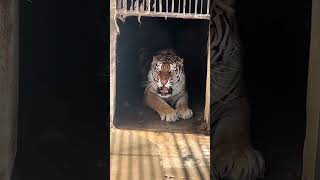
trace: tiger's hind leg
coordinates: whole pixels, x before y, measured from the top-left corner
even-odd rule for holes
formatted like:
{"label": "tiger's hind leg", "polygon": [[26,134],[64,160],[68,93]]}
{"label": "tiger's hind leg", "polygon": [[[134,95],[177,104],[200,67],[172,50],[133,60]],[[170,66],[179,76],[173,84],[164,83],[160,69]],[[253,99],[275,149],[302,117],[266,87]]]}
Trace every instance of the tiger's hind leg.
{"label": "tiger's hind leg", "polygon": [[183,119],[190,119],[192,117],[193,113],[191,109],[189,108],[188,103],[188,96],[186,94],[181,97],[180,97],[176,103],[176,110],[179,117]]}
{"label": "tiger's hind leg", "polygon": [[216,141],[214,147],[216,152],[215,155],[216,158],[214,164],[220,177],[226,180],[255,180],[259,178],[264,176],[265,167],[265,163],[263,158],[260,152],[256,150],[251,146],[250,137],[250,127],[249,123],[250,117],[249,108],[247,102],[245,98],[238,98],[232,102],[214,107],[212,109],[212,116],[213,120],[217,120],[214,118],[219,118],[214,134]]}
{"label": "tiger's hind leg", "polygon": [[165,101],[155,94],[150,92],[146,92],[145,97],[145,104],[152,109],[158,113],[161,119],[161,120],[165,120],[167,122],[175,122],[177,119],[178,121],[178,116],[175,110],[169,105]]}
{"label": "tiger's hind leg", "polygon": [[224,180],[255,180],[259,178],[263,178],[264,160],[261,154],[248,145],[236,144],[224,144],[226,145],[221,145],[217,147],[216,154],[217,158],[216,163],[216,167],[219,174]]}

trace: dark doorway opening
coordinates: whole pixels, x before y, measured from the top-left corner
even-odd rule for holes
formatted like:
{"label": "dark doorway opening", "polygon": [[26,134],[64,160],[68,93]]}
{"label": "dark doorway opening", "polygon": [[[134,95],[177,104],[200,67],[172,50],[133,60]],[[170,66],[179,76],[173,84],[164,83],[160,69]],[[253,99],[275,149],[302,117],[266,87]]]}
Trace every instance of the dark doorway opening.
{"label": "dark doorway opening", "polygon": [[[132,129],[140,129],[156,131],[185,132],[199,133],[203,132],[203,120],[205,97],[205,91],[207,71],[207,53],[208,25],[208,21],[202,20],[169,19],[161,18],[141,18],[140,24],[137,17],[127,17],[124,22],[119,22],[120,34],[117,43],[116,83],[116,110],[114,122],[115,126],[119,128]],[[186,120],[180,120],[174,123],[167,123],[161,120],[157,113],[146,107],[143,103],[143,92],[144,94],[143,79],[141,76],[141,67],[139,67],[139,56],[138,52],[140,48],[148,48],[154,51],[171,48],[176,50],[178,55],[184,58],[184,65],[186,76],[187,88],[189,96],[189,103],[194,115],[192,119]]]}

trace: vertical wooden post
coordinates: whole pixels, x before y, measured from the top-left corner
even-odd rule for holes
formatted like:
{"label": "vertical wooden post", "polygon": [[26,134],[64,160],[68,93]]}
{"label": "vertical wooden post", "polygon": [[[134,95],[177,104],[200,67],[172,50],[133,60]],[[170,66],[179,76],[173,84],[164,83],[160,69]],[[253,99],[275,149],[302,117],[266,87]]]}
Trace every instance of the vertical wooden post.
{"label": "vertical wooden post", "polygon": [[111,0],[110,3],[110,63],[109,61],[110,65],[110,127],[113,127],[113,120],[115,111],[116,91],[116,42],[119,31],[116,21],[116,0]]}
{"label": "vertical wooden post", "polygon": [[320,0],[312,0],[312,13],[311,38],[310,47],[309,66],[308,79],[307,102],[307,110],[306,129],[306,133],[304,146],[303,159],[303,180],[319,180],[320,176],[320,135],[319,131],[320,127],[320,79],[320,50],[319,52],[320,46]]}
{"label": "vertical wooden post", "polygon": [[12,180],[14,163],[16,155],[17,129],[18,98],[19,65],[19,5],[18,0],[0,0],[0,180]]}
{"label": "vertical wooden post", "polygon": [[210,12],[210,0],[207,0],[207,12],[205,13],[209,14]]}
{"label": "vertical wooden post", "polygon": [[211,66],[210,59],[211,55],[210,48],[210,26],[209,24],[208,30],[208,34],[207,51],[207,70],[206,87],[205,104],[204,118],[207,123],[207,126],[210,131],[210,87],[210,77],[211,73],[210,72]]}
{"label": "vertical wooden post", "polygon": [[197,14],[198,2],[198,0],[195,0],[195,3],[194,14]]}

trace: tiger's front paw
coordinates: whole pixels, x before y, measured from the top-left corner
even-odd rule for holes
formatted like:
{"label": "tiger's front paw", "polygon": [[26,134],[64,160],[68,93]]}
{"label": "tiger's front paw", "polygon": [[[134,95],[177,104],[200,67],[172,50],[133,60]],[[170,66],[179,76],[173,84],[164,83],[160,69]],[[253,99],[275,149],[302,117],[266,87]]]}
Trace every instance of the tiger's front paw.
{"label": "tiger's front paw", "polygon": [[265,167],[265,163],[263,158],[260,153],[249,146],[237,145],[227,144],[225,145],[217,146],[216,153],[216,166],[218,173],[222,179],[235,180],[255,180],[264,176]]}
{"label": "tiger's front paw", "polygon": [[176,122],[174,121],[178,120],[178,116],[175,110],[171,108],[167,108],[169,109],[166,109],[161,112],[159,112],[159,113],[161,120],[165,120],[167,122]]}
{"label": "tiger's front paw", "polygon": [[192,117],[193,115],[193,111],[191,109],[187,108],[178,108],[177,111],[178,116],[183,119],[188,119]]}

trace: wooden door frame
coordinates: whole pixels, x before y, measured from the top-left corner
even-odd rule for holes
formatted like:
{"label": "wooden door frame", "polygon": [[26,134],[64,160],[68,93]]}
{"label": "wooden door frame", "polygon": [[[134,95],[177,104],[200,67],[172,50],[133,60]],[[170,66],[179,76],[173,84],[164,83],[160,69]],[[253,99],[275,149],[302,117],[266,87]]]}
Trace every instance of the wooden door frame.
{"label": "wooden door frame", "polygon": [[303,156],[303,171],[302,180],[320,180],[320,135],[319,131],[320,127],[320,0],[312,0],[311,34],[310,45],[309,63],[308,82],[307,99],[307,103],[306,132]]}

